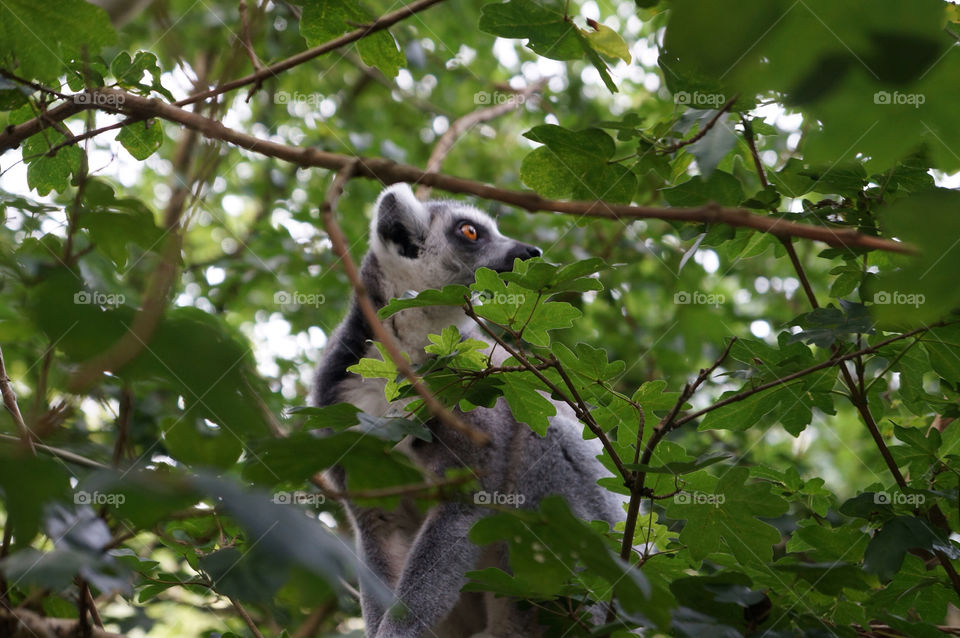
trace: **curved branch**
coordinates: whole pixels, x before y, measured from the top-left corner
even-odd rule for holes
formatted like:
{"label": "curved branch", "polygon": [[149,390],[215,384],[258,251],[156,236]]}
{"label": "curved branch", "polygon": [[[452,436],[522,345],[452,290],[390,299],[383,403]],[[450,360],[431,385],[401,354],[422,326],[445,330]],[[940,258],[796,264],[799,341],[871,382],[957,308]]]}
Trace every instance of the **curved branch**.
{"label": "curved branch", "polygon": [[[228,128],[220,122],[157,100],[134,95],[113,89],[104,89],[95,92],[105,97],[94,100],[102,110],[135,116],[139,119],[159,117],[197,131],[206,137],[226,141],[247,150],[307,167],[318,167],[338,171],[356,161],[356,176],[379,180],[387,184],[402,182],[425,184],[453,193],[474,195],[484,199],[498,201],[533,212],[548,211],[584,217],[621,220],[642,219],[721,224],[766,232],[778,237],[799,237],[820,241],[835,247],[855,247],[910,254],[915,250],[908,244],[863,234],[851,229],[835,229],[792,222],[780,217],[757,215],[745,209],[727,208],[712,204],[696,208],[668,208],[614,204],[601,201],[563,201],[546,199],[534,193],[503,189],[472,180],[422,170],[414,166],[396,163],[386,159],[354,156],[286,145],[265,140]],[[0,148],[2,148],[4,134],[0,134]]]}

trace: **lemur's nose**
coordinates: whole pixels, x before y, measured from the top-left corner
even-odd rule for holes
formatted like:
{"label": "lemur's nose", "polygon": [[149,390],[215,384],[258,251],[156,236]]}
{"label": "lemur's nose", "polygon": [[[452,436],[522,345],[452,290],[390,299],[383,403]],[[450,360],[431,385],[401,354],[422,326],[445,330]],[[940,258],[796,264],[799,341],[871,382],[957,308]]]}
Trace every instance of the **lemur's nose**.
{"label": "lemur's nose", "polygon": [[535,246],[527,244],[519,244],[513,252],[513,256],[517,257],[523,260],[534,258],[542,255],[542,250]]}

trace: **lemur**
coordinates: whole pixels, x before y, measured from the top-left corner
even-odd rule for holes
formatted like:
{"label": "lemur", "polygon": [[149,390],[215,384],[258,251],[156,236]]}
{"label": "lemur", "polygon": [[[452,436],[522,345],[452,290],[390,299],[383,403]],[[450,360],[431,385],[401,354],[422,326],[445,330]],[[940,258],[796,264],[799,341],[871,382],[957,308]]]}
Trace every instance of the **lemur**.
{"label": "lemur", "polygon": [[[359,558],[404,606],[406,614],[388,612],[373,582],[360,582],[362,612],[368,638],[524,638],[533,635],[533,616],[506,599],[477,593],[461,593],[468,571],[492,566],[507,570],[505,547],[476,547],[466,536],[472,525],[492,510],[468,502],[440,502],[423,514],[410,499],[391,511],[347,505],[347,513],[355,534]],[[599,478],[610,475],[598,460],[599,442],[582,438],[583,429],[568,406],[558,402],[545,438],[516,421],[502,398],[492,407],[456,413],[469,425],[489,436],[489,446],[477,446],[462,434],[431,420],[432,442],[415,439],[405,447],[416,464],[439,477],[452,468],[470,468],[484,491],[523,494],[525,507],[535,507],[543,496],[559,492],[579,518],[613,523],[625,517],[619,497],[596,484]],[[493,219],[476,208],[457,201],[418,201],[406,183],[387,187],[376,200],[370,231],[370,247],[359,272],[375,307],[407,292],[473,282],[477,268],[486,267],[499,272],[510,271],[516,258],[523,260],[540,256],[540,249],[502,235]],[[376,357],[370,328],[354,298],[344,322],[330,335],[316,377],[312,403],[319,407],[346,401],[373,415],[384,416],[398,408],[385,400],[384,380],[364,379],[346,369],[364,357]],[[475,327],[457,306],[406,309],[386,320],[384,325],[415,365],[424,362],[428,334],[439,334],[446,326],[457,325],[463,335],[479,338]],[[341,488],[345,475],[335,470],[330,473]]]}

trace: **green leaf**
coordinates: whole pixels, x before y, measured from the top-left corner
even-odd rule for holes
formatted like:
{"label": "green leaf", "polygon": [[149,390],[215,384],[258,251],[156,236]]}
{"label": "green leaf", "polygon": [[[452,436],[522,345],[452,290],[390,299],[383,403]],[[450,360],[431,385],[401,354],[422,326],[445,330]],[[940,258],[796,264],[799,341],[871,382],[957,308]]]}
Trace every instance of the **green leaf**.
{"label": "green leaf", "polygon": [[556,407],[538,391],[538,387],[532,373],[524,373],[507,373],[497,376],[502,384],[503,395],[509,405],[514,418],[521,423],[525,423],[540,436],[545,436],[549,423],[549,417],[556,415]]}
{"label": "green leaf", "polygon": [[629,65],[632,60],[628,46],[620,34],[611,28],[603,24],[592,22],[589,26],[595,30],[586,32],[584,36],[593,48],[597,52],[612,58],[616,58],[621,59]]}
{"label": "green leaf", "polygon": [[960,325],[953,325],[934,328],[923,335],[922,340],[923,348],[926,350],[932,369],[943,378],[954,383],[960,382]]}
{"label": "green leaf", "polygon": [[52,189],[61,192],[67,188],[70,177],[79,171],[81,163],[81,151],[77,146],[71,145],[60,149],[51,158],[47,153],[66,139],[60,132],[48,130],[27,139],[23,146],[23,156],[28,165],[27,172],[27,186],[42,196],[49,194]]}
{"label": "green leaf", "polygon": [[190,418],[180,418],[168,417],[162,421],[163,442],[170,456],[190,466],[199,467],[210,467],[220,469],[227,469],[235,463],[243,451],[242,441],[233,433],[208,427],[202,422],[196,422]]}
{"label": "green leaf", "polygon": [[831,347],[837,340],[844,340],[848,335],[857,334],[874,334],[873,320],[863,304],[840,300],[840,308],[830,307],[818,308],[799,318],[796,322],[805,329],[790,337],[790,341],[807,341],[823,348]]}
{"label": "green leaf", "polygon": [[465,298],[469,298],[470,290],[464,285],[446,285],[440,290],[429,289],[420,292],[414,296],[397,299],[391,299],[388,304],[378,311],[379,319],[385,319],[404,309],[431,306],[457,306],[465,304]]}
{"label": "green leaf", "polygon": [[685,519],[687,522],[680,534],[679,541],[686,544],[695,560],[701,560],[719,549],[722,540],[733,555],[744,564],[758,564],[772,560],[772,546],[780,541],[780,533],[757,517],[774,518],[785,513],[789,503],[771,492],[769,483],[746,483],[749,473],[746,467],[736,467],[731,469],[717,481],[702,472],[690,476],[683,492],[667,503],[667,516],[676,519]]}
{"label": "green leaf", "polygon": [[743,190],[739,181],[731,174],[718,170],[712,172],[709,177],[705,179],[698,175],[676,186],[662,189],[663,197],[671,206],[680,207],[693,207],[712,202],[725,206],[737,206],[744,198]]}
{"label": "green leaf", "polygon": [[77,57],[84,51],[91,56],[99,53],[101,48],[114,43],[115,34],[105,11],[82,0],[50,0],[43,2],[34,2],[30,0],[5,0],[0,6],[0,60],[6,68],[15,69],[19,76],[39,80],[47,84],[54,84],[64,71],[65,62]]}
{"label": "green leaf", "polygon": [[874,288],[871,309],[880,321],[911,325],[919,325],[937,320],[960,303],[960,287],[956,286],[956,263],[960,248],[955,239],[960,235],[960,217],[956,213],[960,204],[960,192],[938,188],[934,191],[914,194],[896,201],[880,212],[881,225],[889,236],[893,236],[915,245],[920,254],[905,259],[901,267],[894,271],[882,272]]}
{"label": "green leaf", "polygon": [[536,53],[544,57],[557,60],[570,60],[582,57],[583,50],[577,38],[578,30],[571,20],[566,19],[562,7],[557,3],[541,3],[530,0],[510,0],[509,2],[488,4],[483,7],[479,23],[479,30],[506,38],[528,38],[527,46]]}
{"label": "green leaf", "polygon": [[[309,46],[314,47],[320,45],[356,28],[355,24],[368,24],[377,17],[365,9],[358,3],[348,0],[304,0],[300,26],[300,31]],[[357,48],[364,63],[378,68],[389,78],[395,77],[399,69],[407,64],[403,51],[399,49],[392,35],[386,29],[365,35],[357,44]]]}
{"label": "green leaf", "polygon": [[732,457],[731,453],[723,452],[711,452],[702,455],[693,461],[683,462],[672,462],[658,466],[654,466],[642,464],[625,464],[626,468],[632,470],[646,473],[679,475],[691,473]]}
{"label": "green leaf", "polygon": [[[622,561],[609,549],[603,537],[588,525],[574,516],[565,502],[559,496],[548,496],[541,502],[538,510],[534,512],[519,510],[491,515],[476,523],[470,531],[470,540],[482,545],[506,541],[510,548],[510,565],[514,578],[525,585],[528,591],[538,597],[551,598],[561,593],[565,584],[575,577],[575,567],[582,564],[590,575],[601,579],[616,592],[618,599],[627,609],[639,610],[650,593],[649,583],[639,570]],[[475,591],[482,589],[478,584],[468,584],[464,590]],[[495,582],[495,586],[504,586],[500,577]]]}
{"label": "green leaf", "polygon": [[609,163],[615,152],[615,142],[602,130],[594,128],[576,132],[554,125],[543,125],[534,128],[524,134],[527,138],[545,145],[527,154],[521,165],[521,178],[524,184],[546,197],[585,200],[601,200],[629,204],[636,190],[636,178],[628,168],[617,163]]}
{"label": "green leaf", "polygon": [[131,123],[123,127],[116,138],[135,159],[143,161],[159,149],[163,142],[164,138],[162,127],[159,120],[154,119]]}
{"label": "green leaf", "polygon": [[306,417],[306,425],[310,427],[323,428],[343,429],[358,424],[360,409],[348,403],[337,403],[328,406],[320,407],[296,407],[289,410],[290,415],[301,415]]}
{"label": "green leaf", "polygon": [[943,545],[950,542],[939,538],[930,524],[909,516],[899,516],[886,522],[881,529],[876,532],[865,550],[863,566],[866,571],[877,575],[880,579],[885,581],[894,577],[901,567],[904,557],[909,549],[920,548],[930,550],[941,549]]}

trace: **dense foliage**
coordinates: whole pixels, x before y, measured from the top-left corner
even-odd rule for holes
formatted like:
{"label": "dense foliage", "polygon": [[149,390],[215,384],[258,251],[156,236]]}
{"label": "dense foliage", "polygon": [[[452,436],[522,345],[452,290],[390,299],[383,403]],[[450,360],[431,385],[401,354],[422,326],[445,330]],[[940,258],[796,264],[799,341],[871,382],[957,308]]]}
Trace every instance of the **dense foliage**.
{"label": "dense foliage", "polygon": [[[520,495],[482,495],[493,512],[470,531],[475,543],[507,542],[511,569],[473,571],[466,589],[510,595],[538,609],[547,636],[627,635],[634,627],[669,636],[940,635],[944,625],[958,625],[960,502],[960,288],[955,284],[960,241],[960,117],[960,10],[943,0],[635,0],[420,1],[384,29],[374,20],[401,8],[387,1],[156,0],[123,24],[83,0],[4,0],[0,5],[0,382],[9,415],[0,419],[0,634],[27,620],[49,627],[59,619],[132,635],[363,635],[352,585],[358,569],[338,499],[315,475],[335,462],[348,468],[350,497],[389,507],[404,493],[428,505],[438,499],[478,498],[472,475],[425,476],[393,447],[404,436],[426,436],[427,405],[416,399],[405,419],[376,419],[348,405],[306,408],[312,369],[353,294],[319,214],[339,162],[362,156],[334,209],[355,260],[364,253],[370,207],[385,180],[413,179],[441,145],[430,171],[465,179],[447,187],[497,215],[503,233],[544,247],[544,259],[518,263],[512,273],[477,272],[476,283],[391,301],[381,318],[414,305],[458,305],[513,356],[499,369],[453,327],[434,337],[421,377],[443,404],[467,410],[505,397],[517,418],[542,435],[555,408],[537,389],[571,406],[589,436],[604,441],[609,489],[623,493],[630,515],[617,529],[576,519],[561,499],[524,509]],[[360,361],[355,372],[387,379],[390,398],[413,396],[411,384],[388,356]],[[263,70],[348,33],[342,46]],[[593,600],[612,604],[606,618],[588,618]],[[602,201],[573,212],[554,200]],[[519,210],[533,191],[541,213]]]}

